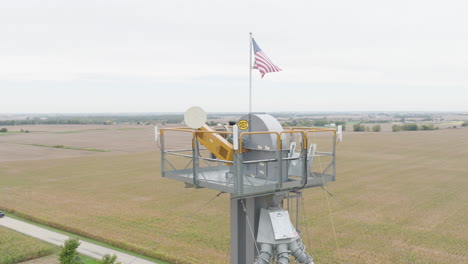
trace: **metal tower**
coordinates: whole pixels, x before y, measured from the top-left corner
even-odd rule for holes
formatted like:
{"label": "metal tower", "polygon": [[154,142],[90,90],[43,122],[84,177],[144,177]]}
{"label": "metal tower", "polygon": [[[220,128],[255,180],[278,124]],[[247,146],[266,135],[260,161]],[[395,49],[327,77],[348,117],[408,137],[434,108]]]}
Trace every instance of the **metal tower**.
{"label": "metal tower", "polygon": [[290,203],[286,200],[302,197],[301,189],[322,186],[328,182],[335,181],[335,156],[336,144],[342,139],[341,127],[318,128],[300,127],[285,128],[272,116],[262,113],[251,113],[241,117],[232,127],[222,126],[215,129],[205,124],[207,115],[199,108],[192,108],[186,112],[185,121],[189,127],[165,128],[159,131],[159,139],[161,147],[161,171],[163,177],[185,182],[187,186],[198,188],[209,188],[231,194],[231,264],[246,264],[289,263],[289,257],[293,255],[297,262],[303,264],[313,264],[312,257],[307,253],[301,238],[296,215],[296,225],[293,225],[285,205]]}

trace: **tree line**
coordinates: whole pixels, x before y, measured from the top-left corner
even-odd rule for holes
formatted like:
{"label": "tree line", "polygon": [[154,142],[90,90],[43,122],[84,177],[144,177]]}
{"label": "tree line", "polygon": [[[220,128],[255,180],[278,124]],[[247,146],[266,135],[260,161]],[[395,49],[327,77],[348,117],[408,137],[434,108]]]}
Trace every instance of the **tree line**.
{"label": "tree line", "polygon": [[364,124],[358,123],[353,125],[353,131],[358,132],[365,132],[363,131],[371,132],[369,131],[376,132],[380,132],[381,130],[381,125],[373,125],[372,127],[363,125]]}
{"label": "tree line", "polygon": [[438,127],[437,127],[432,124],[428,124],[418,125],[414,123],[409,123],[411,124],[397,125],[396,124],[392,126],[392,132],[407,131],[430,130],[437,130],[440,128]]}
{"label": "tree line", "polygon": [[155,123],[172,124],[179,123],[183,121],[183,115],[177,115],[162,115],[140,116],[95,116],[63,117],[38,118],[15,120],[0,120],[0,126],[7,126],[30,125],[48,125],[59,124],[63,125],[72,124],[90,124],[109,125],[117,123],[147,124]]}
{"label": "tree line", "polygon": [[342,125],[343,132],[346,128],[346,121],[341,121],[321,120],[300,119],[293,119],[293,120],[282,122],[283,127],[318,127],[331,126],[333,123],[335,126]]}

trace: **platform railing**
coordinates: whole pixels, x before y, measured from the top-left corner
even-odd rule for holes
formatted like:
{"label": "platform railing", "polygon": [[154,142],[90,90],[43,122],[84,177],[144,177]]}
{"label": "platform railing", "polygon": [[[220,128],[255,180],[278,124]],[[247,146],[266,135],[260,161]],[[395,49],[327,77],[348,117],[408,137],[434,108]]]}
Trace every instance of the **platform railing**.
{"label": "platform railing", "polygon": [[[165,128],[160,130],[161,160],[161,166],[162,176],[185,182],[198,188],[205,187],[232,193],[239,196],[244,196],[253,194],[312,187],[322,185],[326,182],[335,180],[336,164],[336,129],[296,128],[279,132],[244,132],[239,135],[239,148],[234,153],[233,160],[224,160],[210,156],[210,152],[199,143],[197,136],[201,133],[214,133],[231,136],[233,132],[211,131],[199,131],[188,128]],[[273,158],[253,160],[245,160],[243,154],[249,150],[244,147],[245,136],[261,134],[266,135],[272,135],[275,140],[276,149],[268,151],[274,152]],[[276,163],[281,175],[273,182],[266,171],[264,185],[253,184],[252,180],[261,181],[256,178],[246,175],[245,166],[260,163]],[[322,134],[327,133],[332,133],[332,143],[330,151],[317,151],[313,154],[314,164],[309,164],[308,160],[310,153],[308,153],[309,147],[314,142],[313,137],[318,133]],[[186,146],[168,147],[166,135],[170,133],[182,133],[188,136],[186,144],[191,144],[191,148]],[[300,177],[287,175],[287,182],[283,182],[284,170],[288,173],[289,164],[294,161],[299,161],[302,167]],[[290,150],[283,145],[291,142],[291,138],[296,142],[298,155],[283,155]],[[225,179],[216,182],[205,175],[216,172],[225,173]],[[321,167],[315,165],[315,160],[324,157],[330,157]],[[287,138],[288,134],[294,136]],[[185,162],[179,161],[184,158]]]}
{"label": "platform railing", "polygon": [[[319,177],[330,176],[334,182],[336,178],[336,146],[338,142],[337,139],[337,132],[335,129],[323,128],[318,129],[308,130],[304,131],[307,136],[316,134],[321,133],[331,133],[332,137],[331,150],[327,152],[328,151],[318,151],[315,153],[315,157],[330,157],[330,162],[321,165],[322,160],[319,160],[319,166],[311,166],[311,171],[312,175],[314,175],[314,171],[312,168],[319,168],[321,171]],[[331,170],[329,174],[326,173]],[[325,167],[325,169],[322,168]]]}

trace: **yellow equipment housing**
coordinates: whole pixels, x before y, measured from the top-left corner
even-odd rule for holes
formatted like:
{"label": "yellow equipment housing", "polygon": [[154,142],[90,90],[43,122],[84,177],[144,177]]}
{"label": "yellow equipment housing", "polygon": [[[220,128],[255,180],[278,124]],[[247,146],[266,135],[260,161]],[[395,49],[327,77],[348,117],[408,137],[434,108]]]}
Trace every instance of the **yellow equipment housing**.
{"label": "yellow equipment housing", "polygon": [[[204,146],[219,159],[222,160],[233,161],[233,154],[234,152],[232,143],[229,142],[212,128],[205,124],[205,125],[198,129],[200,132],[197,131],[196,133],[198,141]],[[228,164],[231,165],[233,164]]]}

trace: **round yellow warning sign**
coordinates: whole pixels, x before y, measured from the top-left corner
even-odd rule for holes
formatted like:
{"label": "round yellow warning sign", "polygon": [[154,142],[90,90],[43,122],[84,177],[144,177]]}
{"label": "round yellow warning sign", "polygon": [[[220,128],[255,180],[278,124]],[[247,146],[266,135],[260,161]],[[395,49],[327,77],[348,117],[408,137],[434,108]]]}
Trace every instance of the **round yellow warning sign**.
{"label": "round yellow warning sign", "polygon": [[249,124],[247,120],[240,120],[238,123],[238,125],[239,129],[244,130],[248,129],[249,125]]}

